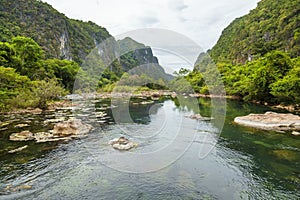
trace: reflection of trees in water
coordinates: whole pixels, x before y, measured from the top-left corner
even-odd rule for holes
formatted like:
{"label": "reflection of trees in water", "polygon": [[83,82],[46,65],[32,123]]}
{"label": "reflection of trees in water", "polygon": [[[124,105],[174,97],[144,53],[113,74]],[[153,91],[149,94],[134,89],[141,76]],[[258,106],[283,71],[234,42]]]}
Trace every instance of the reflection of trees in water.
{"label": "reflection of trees in water", "polygon": [[133,121],[136,123],[149,124],[151,121],[150,115],[156,115],[158,112],[159,108],[161,108],[162,104],[160,103],[152,103],[154,104],[149,104],[145,105],[137,104],[139,105],[130,104],[129,110]]}
{"label": "reflection of trees in water", "polygon": [[[174,99],[173,100],[178,110],[179,109],[181,111],[185,111],[192,112],[196,114],[201,114],[203,116],[210,117],[211,115],[211,100],[208,98],[195,98],[184,96],[178,96]],[[200,113],[199,112],[200,110]]]}

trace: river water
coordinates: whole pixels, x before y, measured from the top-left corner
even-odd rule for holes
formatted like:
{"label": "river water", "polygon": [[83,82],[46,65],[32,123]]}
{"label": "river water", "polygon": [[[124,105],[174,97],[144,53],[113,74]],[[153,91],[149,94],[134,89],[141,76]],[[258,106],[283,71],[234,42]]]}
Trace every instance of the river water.
{"label": "river water", "polygon": [[[6,115],[0,117],[1,124],[0,131],[0,199],[300,199],[300,138],[287,133],[280,133],[269,131],[264,131],[243,127],[233,123],[234,117],[254,113],[261,113],[272,110],[267,107],[227,100],[226,112],[224,127],[220,127],[214,119],[203,121],[191,119],[187,116],[199,113],[205,117],[212,117],[211,100],[202,98],[197,99],[197,106],[192,104],[193,100],[183,97],[180,102],[170,98],[161,98],[154,101],[150,99],[133,98],[123,102],[125,110],[118,110],[116,106],[111,104],[110,99],[95,100],[88,103],[79,101],[77,108],[57,110],[40,114]],[[34,132],[46,131],[53,128],[55,122],[50,119],[70,118],[75,116],[94,126],[93,130],[87,137],[66,142],[36,143],[32,141],[24,142],[11,142],[7,139],[11,133],[27,130]],[[124,153],[114,149],[107,144],[109,140],[120,136],[124,136],[138,143],[138,147]],[[19,153],[7,154],[8,151],[26,145],[30,146]],[[15,127],[19,124],[28,124],[28,127]]]}

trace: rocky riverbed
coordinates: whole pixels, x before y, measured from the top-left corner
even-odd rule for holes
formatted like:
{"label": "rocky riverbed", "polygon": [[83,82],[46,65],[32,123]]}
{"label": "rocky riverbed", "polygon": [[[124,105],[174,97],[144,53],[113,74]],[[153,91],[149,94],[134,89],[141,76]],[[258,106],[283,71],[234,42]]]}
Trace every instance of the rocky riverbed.
{"label": "rocky riverbed", "polygon": [[39,143],[42,142],[50,142],[64,140],[70,140],[74,138],[77,138],[85,136],[92,128],[92,126],[88,124],[82,122],[81,120],[77,119],[69,119],[71,120],[60,122],[56,124],[55,123],[54,129],[49,131],[50,132],[43,132],[33,133],[29,131],[28,130],[17,133],[13,133],[10,137],[11,142],[12,141],[27,141],[34,140]]}

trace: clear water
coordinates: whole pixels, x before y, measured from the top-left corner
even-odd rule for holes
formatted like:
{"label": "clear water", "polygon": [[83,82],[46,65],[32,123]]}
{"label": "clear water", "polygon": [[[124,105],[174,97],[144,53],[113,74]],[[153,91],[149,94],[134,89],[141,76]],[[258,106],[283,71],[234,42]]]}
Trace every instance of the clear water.
{"label": "clear water", "polygon": [[[37,115],[25,115],[1,116],[0,121],[10,123],[0,128],[0,199],[300,199],[300,138],[289,134],[258,130],[239,126],[233,123],[234,117],[253,113],[262,113],[271,109],[267,107],[243,103],[236,101],[227,101],[227,113],[224,126],[220,135],[213,121],[197,121],[185,117],[199,111],[194,105],[189,105],[190,100],[178,102],[170,99],[164,99],[156,100],[154,104],[136,104],[146,99],[131,99],[129,106],[129,115],[132,120],[126,121],[126,113],[117,111],[119,120],[115,122],[114,110],[106,109],[110,104],[109,98],[91,103],[82,102],[80,111],[61,110]],[[37,144],[33,142],[11,142],[7,139],[11,133],[23,130],[30,130],[34,132],[46,131],[52,128],[53,124],[44,124],[45,119],[74,116],[76,114],[96,128],[85,138],[66,142],[45,143]],[[137,148],[127,152],[120,152],[111,148],[107,143],[111,139],[124,135],[140,144]],[[202,116],[211,117],[211,100],[200,98],[199,103],[200,112]],[[27,149],[14,154],[8,154],[7,151],[25,145],[29,145]],[[101,119],[95,115],[100,110],[109,114]],[[31,127],[15,128],[19,123],[27,123]],[[21,186],[31,186],[26,188]]]}

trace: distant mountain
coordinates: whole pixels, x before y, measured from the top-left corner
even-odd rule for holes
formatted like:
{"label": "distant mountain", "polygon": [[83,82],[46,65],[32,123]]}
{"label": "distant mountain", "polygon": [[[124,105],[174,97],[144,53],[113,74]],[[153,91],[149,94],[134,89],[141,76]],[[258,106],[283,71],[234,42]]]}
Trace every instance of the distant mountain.
{"label": "distant mountain", "polygon": [[273,50],[280,50],[288,53],[292,58],[300,55],[300,0],[262,0],[258,3],[257,7],[248,14],[242,17],[235,19],[223,32],[216,45],[208,52],[215,62],[222,62],[234,64],[243,64],[248,61],[258,58]]}
{"label": "distant mountain", "polygon": [[132,74],[139,74],[137,75],[145,74],[154,79],[157,80],[161,78],[164,80],[169,80],[173,79],[173,76],[166,73],[162,67],[159,64],[157,57],[154,56],[151,48],[143,44],[139,43],[132,39],[128,37],[125,38],[117,41],[120,48],[120,60],[121,64],[123,67],[124,71],[128,71]]}

